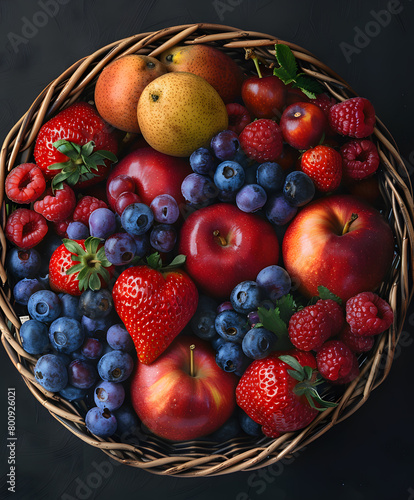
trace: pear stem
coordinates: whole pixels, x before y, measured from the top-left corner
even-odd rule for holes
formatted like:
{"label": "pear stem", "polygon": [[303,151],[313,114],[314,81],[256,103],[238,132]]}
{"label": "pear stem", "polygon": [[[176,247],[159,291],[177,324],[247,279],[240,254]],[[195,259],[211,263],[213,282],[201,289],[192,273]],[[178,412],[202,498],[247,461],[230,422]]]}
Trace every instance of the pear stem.
{"label": "pear stem", "polygon": [[196,346],[193,344],[191,344],[190,347],[190,376],[194,377],[194,351]]}
{"label": "pear stem", "polygon": [[342,235],[344,235],[349,232],[351,224],[358,218],[358,214],[354,213],[353,212],[350,218],[345,225],[342,232]]}

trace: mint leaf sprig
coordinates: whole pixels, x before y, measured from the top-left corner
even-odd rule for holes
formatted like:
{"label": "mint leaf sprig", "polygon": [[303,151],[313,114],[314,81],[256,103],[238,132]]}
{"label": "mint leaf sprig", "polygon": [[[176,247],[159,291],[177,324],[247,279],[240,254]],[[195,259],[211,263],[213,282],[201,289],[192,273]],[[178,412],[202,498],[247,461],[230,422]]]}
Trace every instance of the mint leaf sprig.
{"label": "mint leaf sprig", "polygon": [[322,86],[314,79],[308,76],[303,72],[299,72],[298,66],[294,54],[288,46],[284,44],[276,44],[275,49],[276,57],[279,67],[273,67],[273,74],[282,80],[285,85],[291,84],[293,88],[299,88],[309,99],[315,99],[317,94],[319,94],[323,92]]}

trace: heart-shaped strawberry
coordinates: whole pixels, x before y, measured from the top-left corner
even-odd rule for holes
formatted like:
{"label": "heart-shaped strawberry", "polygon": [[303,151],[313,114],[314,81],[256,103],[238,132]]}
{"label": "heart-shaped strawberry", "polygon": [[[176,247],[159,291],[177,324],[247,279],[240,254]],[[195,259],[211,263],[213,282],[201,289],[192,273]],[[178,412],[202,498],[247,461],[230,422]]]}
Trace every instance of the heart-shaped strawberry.
{"label": "heart-shaped strawberry", "polygon": [[[171,265],[161,270],[145,265],[139,265],[128,268],[121,273],[114,285],[112,293],[116,311],[134,341],[139,361],[145,364],[149,364],[157,358],[183,329],[196,311],[198,300],[198,292],[196,286],[187,274],[179,269],[173,269]],[[151,263],[161,263],[158,255]]]}

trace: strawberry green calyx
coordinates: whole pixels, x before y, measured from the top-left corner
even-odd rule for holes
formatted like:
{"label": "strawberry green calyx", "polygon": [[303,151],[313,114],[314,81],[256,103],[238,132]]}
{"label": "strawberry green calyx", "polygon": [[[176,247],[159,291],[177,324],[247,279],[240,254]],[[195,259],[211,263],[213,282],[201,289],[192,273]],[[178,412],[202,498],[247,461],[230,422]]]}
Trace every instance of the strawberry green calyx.
{"label": "strawberry green calyx", "polygon": [[[278,358],[293,368],[286,371],[293,378],[298,381],[294,389],[294,393],[298,396],[304,395],[312,408],[318,411],[324,411],[329,408],[336,407],[337,403],[324,400],[321,398],[316,388],[319,385],[323,382],[322,378],[318,376],[314,377],[317,371],[308,366],[302,366],[293,356],[287,355],[283,355]],[[319,406],[315,406],[317,402]]]}
{"label": "strawberry green calyx", "polygon": [[98,248],[101,243],[101,239],[94,237],[89,237],[84,241],[85,251],[75,240],[65,239],[62,240],[65,247],[68,251],[72,253],[71,260],[78,263],[70,267],[66,272],[67,275],[78,273],[77,278],[79,282],[79,289],[83,291],[88,289],[97,290],[101,288],[101,283],[100,276],[107,284],[110,279],[110,274],[106,268],[111,267],[111,264],[106,257],[104,246]]}
{"label": "strawberry green calyx", "polygon": [[79,182],[88,180],[98,175],[93,171],[97,171],[99,165],[105,165],[105,160],[111,161],[112,163],[117,162],[117,158],[112,152],[104,150],[95,151],[95,143],[90,141],[82,146],[64,139],[53,142],[53,146],[61,153],[65,155],[69,158],[66,162],[53,164],[48,167],[49,170],[62,170],[52,179],[52,190],[62,189],[62,183],[65,182],[71,186],[73,186]]}
{"label": "strawberry green calyx", "polygon": [[161,272],[168,272],[173,270],[179,268],[185,264],[186,256],[181,254],[176,256],[170,264],[164,266],[160,255],[157,251],[146,258],[146,264],[150,267]]}

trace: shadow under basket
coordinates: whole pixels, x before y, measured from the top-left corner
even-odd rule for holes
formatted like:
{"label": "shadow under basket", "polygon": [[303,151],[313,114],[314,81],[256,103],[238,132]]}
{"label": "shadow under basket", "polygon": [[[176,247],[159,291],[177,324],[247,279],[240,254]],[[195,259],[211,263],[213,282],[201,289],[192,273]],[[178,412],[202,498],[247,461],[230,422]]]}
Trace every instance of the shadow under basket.
{"label": "shadow under basket", "polygon": [[323,412],[307,427],[302,430],[284,434],[278,439],[241,436],[219,444],[206,439],[188,442],[172,443],[150,436],[130,442],[121,442],[115,439],[104,440],[91,435],[86,428],[84,418],[86,406],[68,402],[57,394],[46,391],[36,383],[33,373],[37,359],[22,350],[19,334],[20,321],[12,302],[11,286],[4,267],[7,247],[4,231],[8,203],[4,198],[4,184],[6,175],[14,166],[30,160],[37,134],[42,124],[58,112],[79,99],[91,98],[97,78],[103,68],[118,57],[129,54],[157,55],[175,44],[208,44],[226,52],[248,73],[253,72],[253,64],[245,58],[246,48],[253,48],[257,55],[269,63],[275,62],[275,43],[284,43],[291,48],[302,71],[318,80],[326,93],[341,101],[356,95],[350,86],[339,76],[305,49],[293,44],[259,32],[243,31],[232,27],[212,24],[193,24],[172,27],[153,32],[142,33],[113,43],[76,62],[46,87],[33,103],[28,111],[13,127],[3,143],[0,160],[1,247],[0,276],[3,284],[0,295],[1,314],[0,319],[1,338],[4,348],[34,397],[66,428],[85,442],[100,449],[110,457],[122,463],[158,474],[193,477],[226,474],[239,471],[249,471],[270,465],[297,452],[352,414],[364,404],[372,391],[384,381],[390,371],[397,342],[401,333],[412,294],[414,228],[414,210],[410,178],[393,138],[378,117],[372,140],[376,143],[381,161],[379,177],[383,208],[382,212],[392,227],[395,239],[395,259],[378,293],[389,302],[394,312],[394,323],[390,329],[377,338],[374,348],[361,359],[361,372],[357,379],[339,393],[327,395],[339,404]]}

